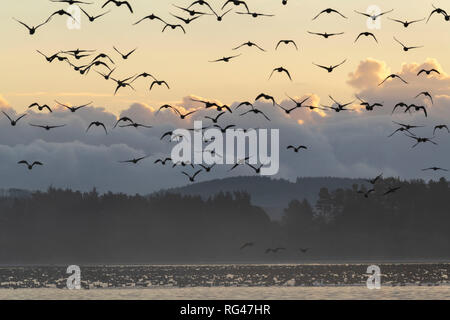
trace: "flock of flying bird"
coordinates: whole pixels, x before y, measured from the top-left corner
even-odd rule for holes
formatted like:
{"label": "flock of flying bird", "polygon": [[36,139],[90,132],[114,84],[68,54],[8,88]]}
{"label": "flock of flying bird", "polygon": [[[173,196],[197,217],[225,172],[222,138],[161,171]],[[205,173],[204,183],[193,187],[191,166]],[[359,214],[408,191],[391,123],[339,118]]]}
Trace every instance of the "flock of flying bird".
{"label": "flock of flying bird", "polygon": [[[121,79],[113,75],[116,69],[115,57],[111,54],[99,53],[94,50],[75,49],[48,55],[39,50],[36,51],[49,63],[57,61],[66,63],[75,71],[86,76],[92,69],[104,79],[115,83],[114,96],[122,88],[134,89],[133,85],[137,80],[150,78],[149,90],[161,86],[170,89],[169,83],[145,72]],[[265,93],[260,93],[252,103],[248,101],[240,103],[234,108],[214,102],[191,98],[193,102],[203,105],[205,109],[215,110],[217,114],[204,117],[212,122],[210,127],[218,128],[223,133],[236,125],[223,126],[218,123],[225,115],[240,112],[238,116],[254,115],[270,122],[270,118],[263,111],[255,106],[256,102],[262,100],[271,102],[273,106],[290,115],[294,110],[303,109],[341,112],[354,110],[349,108],[356,100],[345,103],[339,102],[330,95],[331,105],[307,105],[310,96],[300,102],[288,96],[294,105],[288,109],[277,103],[274,97]],[[136,21],[133,25],[138,25],[145,21],[156,21],[162,24],[162,31],[179,29],[186,33],[185,27],[201,17],[214,16],[219,22],[236,7],[243,9],[235,14],[246,15],[254,18],[274,16],[272,14],[260,13],[251,10],[245,1],[233,0],[224,1],[220,11],[213,8],[207,1],[200,0],[192,2],[188,7],[173,5],[177,9],[185,13],[189,17],[183,17],[178,14],[170,14],[181,23],[170,23],[152,13]],[[422,143],[437,144],[434,140],[436,132],[443,130],[450,134],[449,126],[442,124],[434,126],[433,137],[419,137],[412,131],[420,126],[394,122],[398,127],[389,137],[401,132],[416,142],[413,148]],[[428,17],[411,21],[389,18],[394,22],[401,23],[405,29],[414,24],[424,21],[428,22],[433,16],[441,16],[448,22],[450,18],[446,11],[434,6]],[[34,35],[38,29],[50,22],[56,16],[64,16],[77,20],[66,10],[59,10],[54,12],[40,24],[31,27],[18,19],[12,18],[28,29],[30,35]],[[49,0],[52,2],[79,5],[81,10],[91,23],[109,13],[111,10],[95,15],[89,14],[83,6],[92,5],[88,2],[68,0]],[[393,108],[392,113],[401,108],[404,113],[421,112],[427,117],[428,113],[427,106],[399,102]],[[157,114],[164,110],[170,110],[183,121],[200,110],[184,112],[166,103],[158,109]],[[136,122],[128,117],[119,118],[113,128],[119,127],[152,128],[152,126]],[[132,15],[134,12],[132,5],[127,1],[108,0],[100,7],[108,8],[125,6]],[[371,103],[356,95],[359,105],[371,112],[377,107],[383,107],[385,103],[379,102]],[[214,166],[199,165],[200,169],[192,173],[182,172],[192,183],[196,178],[201,172],[211,172]],[[113,49],[121,61],[130,59],[137,49],[125,51],[113,45]],[[326,8],[311,19],[315,20],[326,14],[334,14],[344,19],[349,18],[334,8]],[[241,165],[246,165],[258,175],[263,165],[255,166],[248,163],[249,158],[244,158],[233,166],[230,171]],[[249,40],[231,49],[235,51],[249,46],[265,53],[265,48]],[[71,106],[55,100],[56,104],[74,113],[83,108],[90,106],[93,102],[78,106]],[[291,46],[299,51],[297,43],[291,39],[282,39],[275,44],[275,51],[281,46]],[[379,86],[391,81],[401,81],[405,86],[410,83],[397,74],[391,74],[382,81]],[[344,59],[340,63],[328,66],[312,62],[317,67],[326,70],[329,74],[348,61]],[[269,80],[275,73],[284,74],[292,81],[292,74],[285,67],[276,67],[269,74]],[[376,21],[382,16],[394,12],[390,10],[373,15],[358,11],[354,12]],[[54,112],[48,104],[31,103],[28,109],[36,108],[40,111]],[[28,125],[48,131],[66,126],[64,125],[43,125],[31,123]],[[99,121],[92,121],[87,128],[86,133],[97,126],[108,134],[107,126]],[[308,31],[309,34],[322,37],[326,39],[343,34],[343,32],[333,33],[323,33]],[[44,165],[39,161],[30,162],[22,159],[19,163],[31,170],[35,167]],[[423,47],[421,46],[408,46],[394,36],[394,41],[398,43],[405,52]],[[237,54],[210,61],[211,63],[230,62],[242,54]],[[365,31],[358,34],[355,43],[362,37],[369,37],[378,43],[375,33]],[[417,73],[417,77],[441,73],[435,69],[422,69]],[[286,149],[296,153],[309,148],[303,145],[289,145]],[[10,123],[14,128],[26,114],[14,119],[2,110]],[[427,90],[417,94],[414,98],[425,97],[433,104],[433,97]],[[150,156],[143,156],[119,162],[137,164]],[[175,140],[183,137],[174,137],[172,130],[161,135],[161,141],[168,136]],[[195,167],[192,163],[172,163],[172,167]],[[375,191],[374,187],[368,190],[357,191],[366,198]],[[173,160],[168,157],[157,160],[153,163],[164,165]],[[383,196],[396,192],[399,188],[394,186],[382,192]],[[437,167],[424,168],[423,171],[449,171],[446,169]],[[374,186],[382,178],[382,174],[367,182]],[[275,253],[286,248],[276,248],[265,251]],[[76,61],[85,61],[87,59],[91,60],[80,65]],[[246,243],[241,250],[254,244]],[[287,5],[289,1],[283,0],[282,4]],[[241,129],[245,131],[253,129]]]}

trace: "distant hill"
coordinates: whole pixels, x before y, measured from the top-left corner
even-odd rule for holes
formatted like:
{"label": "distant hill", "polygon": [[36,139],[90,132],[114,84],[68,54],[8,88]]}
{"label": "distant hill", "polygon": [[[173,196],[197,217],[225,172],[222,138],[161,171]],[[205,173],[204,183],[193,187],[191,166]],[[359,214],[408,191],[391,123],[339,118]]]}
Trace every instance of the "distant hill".
{"label": "distant hill", "polygon": [[298,178],[294,183],[284,179],[273,179],[269,177],[253,176],[247,176],[243,177],[234,177],[222,179],[216,179],[204,182],[196,183],[188,186],[163,190],[162,192],[178,193],[184,195],[198,195],[205,199],[222,192],[244,191],[250,194],[252,204],[258,206],[263,207],[272,219],[280,219],[284,208],[286,208],[289,202],[295,199],[300,200],[307,199],[311,204],[315,204],[319,192],[321,188],[325,187],[332,191],[341,188],[350,188],[355,184],[367,184],[363,179],[340,178],[328,177],[306,177]]}

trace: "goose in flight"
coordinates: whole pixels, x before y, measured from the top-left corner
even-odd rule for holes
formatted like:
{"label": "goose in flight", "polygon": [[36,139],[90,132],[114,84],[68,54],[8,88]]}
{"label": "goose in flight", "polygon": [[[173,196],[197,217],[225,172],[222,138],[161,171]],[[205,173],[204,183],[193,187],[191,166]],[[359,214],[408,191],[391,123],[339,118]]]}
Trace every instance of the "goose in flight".
{"label": "goose in flight", "polygon": [[428,168],[422,169],[422,171],[443,171],[448,172],[449,170],[443,168],[437,167],[432,167]]}
{"label": "goose in flight", "polygon": [[414,104],[410,104],[412,105],[407,106],[404,112],[406,113],[406,112],[410,111],[411,107],[412,108],[416,111],[421,111],[421,109],[424,113],[426,117],[428,116],[426,107],[424,106],[418,106]]}
{"label": "goose in flight", "polygon": [[106,127],[103,123],[98,121],[93,121],[95,122],[91,122],[86,131],[87,132],[89,131],[92,126],[100,127],[104,127],[103,128],[106,134],[108,134]]}
{"label": "goose in flight", "polygon": [[396,78],[400,79],[403,83],[408,84],[408,82],[404,80],[401,76],[394,74],[392,74],[388,76],[379,84],[377,85],[380,86],[384,83],[389,79],[393,79]]}
{"label": "goose in flight", "polygon": [[143,128],[147,128],[150,129],[154,127],[151,126],[142,124],[134,122],[129,124],[118,126],[122,128],[129,127],[133,127],[137,129],[141,127]]}
{"label": "goose in flight", "polygon": [[162,163],[160,164],[164,166],[165,166],[168,161],[172,161],[173,160],[169,157],[164,159],[159,159],[155,160],[154,164]]}
{"label": "goose in flight", "polygon": [[277,67],[279,68],[274,68],[271,73],[269,77],[269,81],[270,80],[272,76],[275,72],[282,73],[284,72],[288,77],[292,82],[292,80],[291,76],[288,70],[283,67]]}
{"label": "goose in flight", "polygon": [[387,191],[383,193],[383,196],[388,196],[386,195],[392,194],[396,192],[402,188],[400,187],[389,187]]}
{"label": "goose in flight", "polygon": [[251,158],[250,157],[246,157],[246,158],[238,160],[229,171],[229,172],[233,170],[237,167],[241,165],[244,165],[246,162],[247,161]]}
{"label": "goose in flight", "polygon": [[375,185],[377,181],[378,181],[382,178],[383,174],[382,172],[381,174],[380,174],[374,178],[373,179],[365,180],[368,182],[373,185]]}
{"label": "goose in flight", "polygon": [[163,110],[167,109],[171,109],[173,112],[177,113],[176,107],[175,109],[173,106],[172,106],[168,104],[164,104],[166,105],[162,105],[158,110],[156,113],[157,116],[159,113],[160,112]]}
{"label": "goose in flight", "polygon": [[120,7],[120,6],[124,5],[128,8],[131,13],[134,13],[132,7],[128,1],[123,1],[111,0],[107,0],[102,6],[101,8],[103,8],[109,4],[110,3],[112,3],[116,5],[116,7]]}
{"label": "goose in flight", "polygon": [[450,16],[446,13],[446,11],[440,8],[438,8],[433,5],[432,5],[434,9],[430,14],[427,20],[427,24],[430,19],[435,13],[438,14],[442,14],[444,17],[446,21],[448,21],[450,20]]}
{"label": "goose in flight", "polygon": [[429,98],[432,104],[434,104],[433,98],[432,97],[430,93],[426,91],[425,91],[423,92],[422,92],[415,96],[415,98],[417,98],[422,95]]}
{"label": "goose in flight", "polygon": [[425,143],[429,142],[435,145],[437,145],[437,143],[432,140],[435,137],[430,138],[426,138],[418,137],[405,134],[409,137],[416,140],[416,144],[415,144],[411,147],[414,148],[421,143]]}
{"label": "goose in flight", "polygon": [[105,74],[96,70],[94,70],[106,80],[109,80],[112,74],[116,69],[115,67],[114,69],[110,70],[108,74]]}
{"label": "goose in flight", "polygon": [[174,17],[183,22],[187,25],[199,18],[202,16],[200,15],[196,16],[187,18],[185,18],[172,14],[170,14]]}
{"label": "goose in flight", "polygon": [[190,182],[195,182],[195,180],[196,176],[202,172],[202,170],[200,170],[196,171],[193,175],[189,175],[189,174],[183,171],[182,174],[183,174],[188,177]]}
{"label": "goose in flight", "polygon": [[355,44],[361,36],[372,37],[378,44],[378,41],[376,37],[373,33],[369,32],[361,32],[357,37],[354,42]]}
{"label": "goose in flight", "polygon": [[29,109],[35,107],[37,107],[39,111],[43,111],[43,109],[49,109],[47,110],[51,113],[53,112],[52,110],[47,104],[41,105],[35,102],[31,104],[28,108]]}
{"label": "goose in flight", "polygon": [[433,131],[433,135],[435,135],[436,130],[443,130],[443,129],[447,130],[448,133],[450,133],[450,131],[448,127],[449,126],[442,124],[444,125],[437,125],[435,126]]}
{"label": "goose in flight", "polygon": [[162,30],[163,33],[169,26],[172,30],[174,30],[178,28],[182,30],[185,35],[186,33],[186,31],[184,27],[180,24],[174,24],[166,23]]}
{"label": "goose in flight", "polygon": [[407,52],[412,49],[422,48],[424,46],[416,46],[408,47],[406,46],[395,37],[393,37],[396,42],[400,44],[403,48],[403,51]]}
{"label": "goose in flight", "polygon": [[340,35],[344,34],[344,32],[336,33],[330,33],[324,32],[326,33],[321,33],[306,31],[310,34],[324,37],[325,39],[329,39],[328,38],[333,36]]}
{"label": "goose in flight", "polygon": [[329,98],[337,105],[337,108],[341,109],[339,110],[344,110],[345,108],[346,107],[354,103],[355,102],[354,100],[350,102],[343,104],[337,101],[330,95],[329,94]]}
{"label": "goose in flight", "polygon": [[297,51],[298,49],[298,47],[295,41],[293,40],[280,40],[277,44],[275,48],[276,51],[281,44],[287,45],[290,44],[293,44]]}
{"label": "goose in flight", "polygon": [[375,107],[383,107],[383,105],[382,103],[378,103],[370,104],[369,102],[365,101],[359,97],[359,96],[355,94],[355,96],[359,101],[360,99],[360,105],[366,107],[364,108],[368,111],[373,111]]}
{"label": "goose in flight", "polygon": [[414,135],[408,128],[401,126],[400,128],[396,129],[393,133],[388,136],[389,138],[396,134],[396,133],[401,132],[407,132],[412,135]]}
{"label": "goose in flight", "polygon": [[146,72],[144,72],[140,74],[135,77],[131,82],[132,83],[136,81],[138,79],[142,77],[142,78],[146,78],[149,77],[153,79],[153,80],[157,80],[154,76]]}
{"label": "goose in flight", "polygon": [[9,120],[12,127],[13,125],[13,127],[17,125],[17,124],[22,118],[26,116],[26,114],[23,115],[14,120],[14,119],[11,118],[8,114],[3,111],[2,112]]}
{"label": "goose in flight", "polygon": [[30,124],[30,126],[41,128],[47,131],[50,131],[52,129],[64,127],[67,125],[56,125],[52,126],[48,125],[40,125]]}
{"label": "goose in flight", "polygon": [[106,54],[105,53],[101,53],[99,54],[93,59],[91,63],[97,61],[99,59],[107,59],[113,64],[115,64],[113,60]]}
{"label": "goose in flight", "polygon": [[143,156],[145,157],[135,158],[130,160],[120,161],[118,162],[121,163],[128,163],[137,164],[141,161],[149,157],[147,156]]}
{"label": "goose in flight", "polygon": [[114,45],[113,48],[113,49],[122,56],[122,59],[127,60],[131,54],[132,54],[138,49],[136,48],[133,50],[125,54],[121,53]]}
{"label": "goose in flight", "polygon": [[269,100],[273,102],[273,106],[275,106],[276,103],[274,97],[271,96],[263,93],[259,94],[256,98],[255,101],[257,101],[261,99],[264,99]]}
{"label": "goose in flight", "polygon": [[366,191],[360,190],[356,193],[360,194],[364,194],[363,195],[365,198],[369,198],[369,195],[373,192],[375,192],[375,189],[372,188],[372,189]]}
{"label": "goose in flight", "polygon": [[61,10],[56,11],[49,16],[49,18],[50,20],[53,16],[57,15],[62,16],[67,16],[74,20],[74,21],[78,22],[72,15],[72,14],[66,11],[61,9]]}
{"label": "goose in flight", "polygon": [[192,10],[188,8],[181,7],[174,4],[173,5],[173,6],[181,10],[182,10],[187,13],[191,16],[202,15],[212,15],[212,14],[201,12],[197,12],[199,11]]}
{"label": "goose in flight", "polygon": [[235,125],[229,125],[223,128],[220,126],[216,124],[216,125],[213,126],[217,128],[223,133],[226,133],[227,130],[231,128],[235,127]]}
{"label": "goose in flight", "polygon": [[170,88],[167,82],[163,80],[154,80],[151,84],[149,88],[149,91],[151,91],[155,84],[156,85],[160,86],[165,85],[170,91]]}
{"label": "goose in flight", "polygon": [[427,75],[429,75],[434,72],[435,73],[439,74],[440,76],[440,72],[437,70],[433,68],[428,70],[424,69],[421,69],[417,74],[417,76],[422,75],[420,74],[425,73]]}
{"label": "goose in flight", "polygon": [[267,50],[265,50],[256,44],[250,41],[249,41],[247,42],[246,42],[242,44],[237,47],[236,47],[231,50],[235,50],[239,49],[244,46],[253,47],[255,47],[264,52]]}
{"label": "goose in flight", "polygon": [[207,173],[211,172],[211,171],[216,165],[216,163],[214,163],[214,164],[210,166],[206,166],[202,164],[198,165],[201,167],[206,171],[204,172],[209,172]]}
{"label": "goose in flight", "polygon": [[255,245],[255,243],[253,242],[246,242],[248,243],[243,243],[245,244],[241,245],[240,250],[242,250],[248,247],[251,247]]}
{"label": "goose in flight", "polygon": [[425,20],[425,18],[418,20],[406,21],[408,20],[403,21],[398,19],[387,18],[395,22],[401,23],[402,24],[404,28],[408,28],[408,26],[414,23],[420,22]]}
{"label": "goose in flight", "polygon": [[386,14],[394,11],[394,9],[387,11],[379,13],[380,14],[373,14],[371,15],[366,13],[360,12],[355,10],[355,12],[359,14],[367,17],[375,21],[380,17]]}
{"label": "goose in flight", "polygon": [[157,16],[153,14],[151,14],[149,15],[144,17],[133,24],[134,25],[136,25],[147,19],[153,21],[151,20],[155,20],[155,19],[160,21],[164,23],[165,24],[167,23],[164,20]]}
{"label": "goose in flight", "polygon": [[114,130],[117,127],[120,122],[125,122],[134,123],[134,121],[128,117],[124,116],[124,117],[119,118],[116,122],[113,128]]}
{"label": "goose in flight", "polygon": [[205,118],[210,120],[215,124],[217,124],[220,117],[226,113],[227,112],[223,112],[219,113],[216,117],[212,118],[214,117],[205,116]]}
{"label": "goose in flight", "polygon": [[261,170],[264,165],[265,164],[262,164],[256,167],[246,162],[245,164],[246,164],[255,171],[256,174],[260,174],[261,172]]}
{"label": "goose in flight", "polygon": [[66,108],[72,112],[73,113],[74,113],[80,109],[84,108],[92,104],[94,102],[92,102],[82,105],[74,107],[72,105],[72,107],[61,103],[56,100],[55,101],[56,103]]}
{"label": "goose in flight", "polygon": [[21,161],[19,161],[18,164],[25,164],[27,166],[28,170],[32,170],[34,166],[43,166],[43,162],[42,164],[40,161],[34,161],[34,162],[30,164],[30,163],[27,162],[29,161],[23,160]]}
{"label": "goose in flight", "polygon": [[230,60],[240,56],[242,55],[240,53],[239,55],[224,57],[216,60],[210,61],[208,62],[229,62]]}
{"label": "goose in flight", "polygon": [[348,60],[346,59],[344,60],[340,63],[336,65],[328,67],[321,65],[319,65],[313,62],[313,64],[328,71],[328,73],[330,73],[336,68],[344,64],[344,63]]}
{"label": "goose in flight", "polygon": [[109,78],[118,84],[115,90],[114,95],[116,95],[116,94],[120,88],[129,87],[134,90],[133,86],[129,83],[126,81],[128,81],[135,77],[135,76],[136,75],[132,76],[123,80],[118,80],[111,77]]}
{"label": "goose in flight", "polygon": [[94,3],[90,3],[76,0],[50,0],[51,2],[62,3],[66,3],[70,5],[79,4],[92,4]]}
{"label": "goose in flight", "polygon": [[83,9],[84,8],[79,7],[82,12],[87,16],[90,22],[93,22],[99,18],[102,17],[107,14],[110,13],[110,10],[101,14],[100,14],[96,16],[92,16]]}
{"label": "goose in flight", "polygon": [[334,13],[339,15],[343,18],[348,19],[347,17],[340,13],[340,12],[336,10],[331,8],[326,8],[328,9],[325,9],[318,13],[312,20],[315,20],[320,16],[325,13],[329,14]]}
{"label": "goose in flight", "polygon": [[225,10],[223,9],[230,3],[231,3],[235,6],[239,6],[242,5],[246,8],[247,12],[251,12],[249,10],[249,8],[245,1],[237,0],[227,0],[222,7],[221,10]]}
{"label": "goose in flight", "polygon": [[280,107],[288,114],[294,110],[298,108],[300,108],[305,107],[302,105],[312,97],[308,97],[303,100],[299,102],[294,99],[293,98],[286,94],[287,97],[297,105],[295,107],[290,109],[287,109],[283,108],[280,104],[279,107]]}
{"label": "goose in flight", "polygon": [[249,15],[254,18],[263,17],[271,17],[276,16],[272,14],[268,14],[253,12],[236,12],[236,14],[245,15]]}
{"label": "goose in flight", "polygon": [[243,116],[249,113],[260,114],[264,116],[269,122],[270,120],[264,112],[258,109],[254,108],[251,109],[241,114],[240,116]]}
{"label": "goose in flight", "polygon": [[296,153],[300,153],[298,152],[302,149],[307,150],[308,148],[308,147],[303,145],[297,146],[289,145],[287,148],[287,150],[292,149],[294,149],[292,150]]}
{"label": "goose in flight", "polygon": [[175,109],[176,112],[179,116],[181,120],[183,120],[187,118],[189,116],[197,112],[199,110],[195,110],[185,113],[186,114],[182,114],[179,110]]}
{"label": "goose in flight", "polygon": [[173,164],[172,168],[174,168],[178,166],[186,167],[187,166],[191,166],[193,169],[194,167],[192,163],[188,161],[186,162],[182,161],[178,161],[178,162]]}
{"label": "goose in flight", "polygon": [[37,29],[48,23],[51,19],[51,17],[49,17],[46,21],[36,26],[33,26],[31,27],[15,18],[13,18],[14,20],[28,29],[30,35],[34,35],[36,33]]}
{"label": "goose in flight", "polygon": [[404,124],[397,122],[394,121],[392,122],[407,129],[408,130],[414,129],[417,128],[423,128],[423,126],[419,126],[415,125]]}

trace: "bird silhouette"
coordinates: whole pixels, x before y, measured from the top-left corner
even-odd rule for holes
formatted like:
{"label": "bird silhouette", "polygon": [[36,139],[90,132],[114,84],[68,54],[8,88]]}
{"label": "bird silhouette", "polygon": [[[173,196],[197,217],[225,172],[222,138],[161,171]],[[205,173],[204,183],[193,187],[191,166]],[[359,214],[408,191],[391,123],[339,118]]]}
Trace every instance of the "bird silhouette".
{"label": "bird silhouette", "polygon": [[154,164],[162,163],[160,164],[164,166],[165,166],[167,162],[171,161],[173,160],[169,157],[164,159],[159,159],[155,160]]}
{"label": "bird silhouette", "polygon": [[131,13],[133,13],[133,9],[129,2],[127,1],[108,0],[107,0],[102,6],[101,8],[103,8],[109,4],[110,3],[112,3],[116,5],[116,7],[120,7],[120,6],[124,5],[128,8]]}
{"label": "bird silhouette", "polygon": [[389,187],[387,191],[383,193],[383,196],[388,196],[386,195],[392,194],[396,192],[402,188],[400,187]]}
{"label": "bird silhouette", "polygon": [[177,29],[178,28],[182,30],[185,35],[186,33],[186,31],[184,27],[180,24],[174,24],[166,23],[162,30],[163,33],[168,27],[172,29],[173,30]]}
{"label": "bird silhouette", "polygon": [[329,39],[328,38],[333,36],[340,35],[344,34],[344,32],[336,33],[326,33],[328,32],[322,33],[314,32],[306,31],[310,34],[324,37],[325,39]]}
{"label": "bird silhouette", "polygon": [[440,72],[437,70],[433,68],[428,70],[424,69],[421,69],[417,74],[417,76],[422,75],[420,74],[425,73],[427,75],[429,75],[434,72],[435,73],[439,74],[440,76]]}
{"label": "bird silhouette", "polygon": [[34,162],[30,164],[29,162],[25,160],[22,160],[17,163],[19,164],[25,164],[27,166],[28,170],[32,170],[34,166],[44,166],[42,165],[44,164],[39,161],[34,161]]}
{"label": "bird silhouette", "polygon": [[213,118],[214,117],[205,116],[205,118],[210,120],[214,123],[216,123],[214,124],[218,123],[219,118],[227,112],[222,112],[220,113],[215,117]]}
{"label": "bird silhouette", "polygon": [[243,116],[249,113],[260,114],[264,116],[269,122],[270,120],[264,112],[256,108],[253,108],[241,114],[240,116]]}
{"label": "bird silhouette", "polygon": [[294,152],[297,153],[302,149],[306,150],[309,148],[306,146],[302,145],[296,146],[290,145],[286,148],[288,149],[286,150],[293,149]]}
{"label": "bird silhouette", "polygon": [[109,11],[105,12],[101,14],[94,16],[93,16],[88,13],[81,7],[79,7],[82,12],[87,16],[90,22],[93,22],[99,18],[102,17],[107,14],[111,12]]}
{"label": "bird silhouette", "polygon": [[240,250],[242,250],[248,247],[251,247],[255,245],[255,243],[253,242],[246,242],[248,243],[243,243],[245,244],[241,245]]}
{"label": "bird silhouette", "polygon": [[432,5],[434,9],[430,14],[427,20],[427,24],[428,23],[430,19],[435,13],[438,14],[442,14],[444,17],[446,21],[448,21],[450,20],[450,16],[446,13],[446,11],[440,8],[438,8],[433,5]]}
{"label": "bird silhouette", "polygon": [[236,14],[245,15],[249,15],[254,18],[263,17],[272,17],[276,15],[271,14],[260,13],[254,12],[236,12]]}
{"label": "bird silhouette", "polygon": [[312,20],[315,20],[320,16],[325,13],[329,14],[334,13],[339,15],[343,18],[348,19],[347,17],[342,14],[338,11],[334,9],[330,8],[326,8],[328,9],[325,9],[319,12]]}
{"label": "bird silhouette", "polygon": [[313,63],[315,65],[328,71],[328,73],[330,73],[336,68],[344,64],[347,60],[346,58],[345,60],[344,60],[340,63],[336,65],[332,65],[329,67],[325,67],[327,66],[320,65]]}
{"label": "bird silhouette", "polygon": [[355,12],[359,14],[367,17],[371,19],[373,20],[371,21],[375,21],[382,16],[388,13],[390,13],[394,11],[394,9],[387,11],[376,14],[371,14],[365,13],[358,11],[355,10]]}
{"label": "bird silhouette", "polygon": [[216,60],[210,61],[208,62],[229,62],[230,60],[240,56],[242,55],[240,53],[239,55],[224,57]]}
{"label": "bird silhouette", "polygon": [[277,67],[279,68],[274,68],[271,73],[269,77],[269,81],[270,80],[272,76],[275,72],[282,73],[284,72],[288,77],[292,82],[292,80],[291,76],[288,70],[283,67]]}
{"label": "bird silhouette", "polygon": [[403,83],[408,84],[408,82],[404,80],[401,76],[394,74],[392,74],[388,76],[379,84],[377,85],[380,86],[384,83],[389,79],[393,79],[396,78],[400,79]]}
{"label": "bird silhouette", "polygon": [[274,107],[276,103],[274,97],[271,96],[264,93],[262,93],[260,94],[256,97],[255,101],[257,101],[261,99],[264,99],[272,101]]}
{"label": "bird silhouette", "polygon": [[39,111],[43,111],[43,109],[47,109],[50,113],[54,112],[52,110],[47,104],[41,105],[38,103],[35,102],[28,106],[28,109],[35,107],[37,107]]}
{"label": "bird silhouette", "polygon": [[196,171],[193,175],[189,175],[189,174],[183,171],[182,174],[183,174],[188,177],[190,182],[195,182],[195,180],[196,176],[202,172],[202,170],[200,170]]}
{"label": "bird silhouette", "polygon": [[377,176],[375,178],[366,180],[368,182],[373,185],[375,185],[377,181],[378,182],[381,178],[382,180],[383,174],[382,172],[381,174],[380,174]]}
{"label": "bird silhouette", "polygon": [[355,44],[361,36],[372,37],[378,44],[378,41],[376,37],[373,33],[369,32],[361,32],[357,37],[354,42]]}
{"label": "bird silhouette", "polygon": [[165,21],[161,18],[153,14],[151,14],[149,15],[144,17],[133,24],[134,25],[136,25],[147,19],[153,21],[151,20],[155,20],[155,19],[160,21],[164,23],[165,25],[166,23],[166,21]]}
{"label": "bird silhouette", "polygon": [[412,46],[410,47],[406,46],[400,41],[395,37],[393,37],[396,42],[400,44],[403,48],[403,51],[408,52],[408,51],[414,49],[421,48],[424,46]]}
{"label": "bird silhouette", "polygon": [[40,24],[36,26],[32,26],[32,27],[29,26],[23,22],[18,20],[15,18],[13,18],[15,21],[24,26],[28,29],[30,35],[34,35],[39,28],[48,23],[51,19],[51,17],[50,16],[47,20]]}
{"label": "bird silhouette", "polygon": [[448,172],[448,170],[443,168],[437,167],[432,167],[428,168],[422,169],[422,171],[443,171]]}
{"label": "bird silhouette", "polygon": [[235,125],[228,125],[225,127],[224,128],[216,124],[216,125],[213,126],[217,128],[223,133],[226,133],[227,130],[231,128],[235,127]]}
{"label": "bird silhouette", "polygon": [[297,51],[298,49],[298,47],[295,41],[293,40],[280,40],[277,44],[275,48],[275,50],[278,50],[278,47],[282,44],[286,45],[291,44],[293,44]]}
{"label": "bird silhouette", "polygon": [[120,161],[118,162],[123,163],[128,163],[137,164],[141,161],[149,157],[147,156],[143,156],[145,157],[135,158],[130,160]]}
{"label": "bird silhouette", "polygon": [[119,118],[116,122],[113,128],[114,130],[117,127],[120,122],[125,122],[134,123],[134,121],[128,117],[124,116],[124,117]]}
{"label": "bird silhouette", "polygon": [[8,114],[3,111],[2,112],[9,120],[12,127],[16,126],[19,121],[27,115],[25,114],[21,116],[16,119],[12,119]]}
{"label": "bird silhouette", "polygon": [[166,89],[170,89],[170,88],[167,82],[163,80],[157,80],[155,79],[151,84],[149,88],[150,92],[152,90],[155,85],[162,86],[164,85],[168,88]]}
{"label": "bird silhouette", "polygon": [[448,133],[450,133],[450,131],[447,125],[443,124],[441,125],[437,125],[435,126],[433,131],[433,135],[435,135],[436,130],[443,130],[443,129],[447,130]]}
{"label": "bird silhouette", "polygon": [[100,127],[104,127],[103,128],[106,134],[108,134],[106,127],[103,123],[98,121],[93,121],[95,122],[91,122],[86,131],[87,132],[89,131],[92,126]]}
{"label": "bird silhouette", "polygon": [[395,22],[397,22],[402,24],[404,28],[408,28],[411,24],[423,21],[425,20],[425,18],[418,20],[406,21],[408,20],[403,21],[398,19],[387,18]]}
{"label": "bird silhouette", "polygon": [[251,47],[255,47],[264,52],[267,50],[265,50],[256,44],[250,41],[249,41],[247,42],[246,42],[232,49],[232,50],[236,50],[241,48],[245,46]]}
{"label": "bird silhouette", "polygon": [[431,138],[427,138],[419,137],[405,134],[409,137],[416,140],[416,144],[415,144],[411,147],[414,148],[418,145],[422,143],[425,143],[429,142],[435,145],[437,145],[437,143],[432,140],[435,137]]}
{"label": "bird silhouette", "polygon": [[372,188],[372,189],[366,191],[362,190],[360,190],[356,193],[363,194],[365,198],[369,198],[369,195],[374,192],[375,192],[375,189]]}
{"label": "bird silhouette", "polygon": [[55,101],[56,103],[66,108],[72,112],[73,113],[74,113],[80,109],[84,108],[92,104],[93,102],[88,103],[83,105],[77,106],[75,107],[66,105],[61,103],[56,100]]}
{"label": "bird silhouette", "polygon": [[127,60],[131,54],[132,54],[138,49],[136,48],[125,54],[121,53],[114,45],[113,48],[113,49],[122,56],[122,59]]}
{"label": "bird silhouette", "polygon": [[67,125],[52,125],[54,126],[46,125],[40,125],[30,124],[30,126],[41,128],[42,128],[47,131],[50,131],[52,129],[64,127]]}
{"label": "bird silhouette", "polygon": [[430,93],[426,91],[422,92],[419,93],[419,94],[414,97],[417,98],[422,95],[429,98],[432,104],[434,104],[433,98],[432,97]]}

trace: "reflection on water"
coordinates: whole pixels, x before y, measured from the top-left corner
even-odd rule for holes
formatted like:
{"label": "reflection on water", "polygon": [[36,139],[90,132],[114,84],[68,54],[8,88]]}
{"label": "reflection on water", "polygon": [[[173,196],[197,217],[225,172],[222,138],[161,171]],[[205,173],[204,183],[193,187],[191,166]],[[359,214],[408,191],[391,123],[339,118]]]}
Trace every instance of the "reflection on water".
{"label": "reflection on water", "polygon": [[345,287],[222,287],[204,288],[200,287],[188,288],[165,288],[143,289],[103,289],[89,290],[45,289],[0,289],[0,300],[7,299],[42,299],[46,300],[59,299],[69,300],[81,299],[85,300],[89,299],[104,300],[108,299],[121,300],[131,299],[136,300],[208,300],[212,299],[225,300],[261,300],[265,299],[276,300],[289,300],[328,299],[346,300],[355,299],[375,300],[382,299],[388,300],[401,299],[441,299],[450,300],[450,286],[438,286],[426,287],[416,286],[394,287],[383,287],[378,290],[370,290],[363,286]]}

